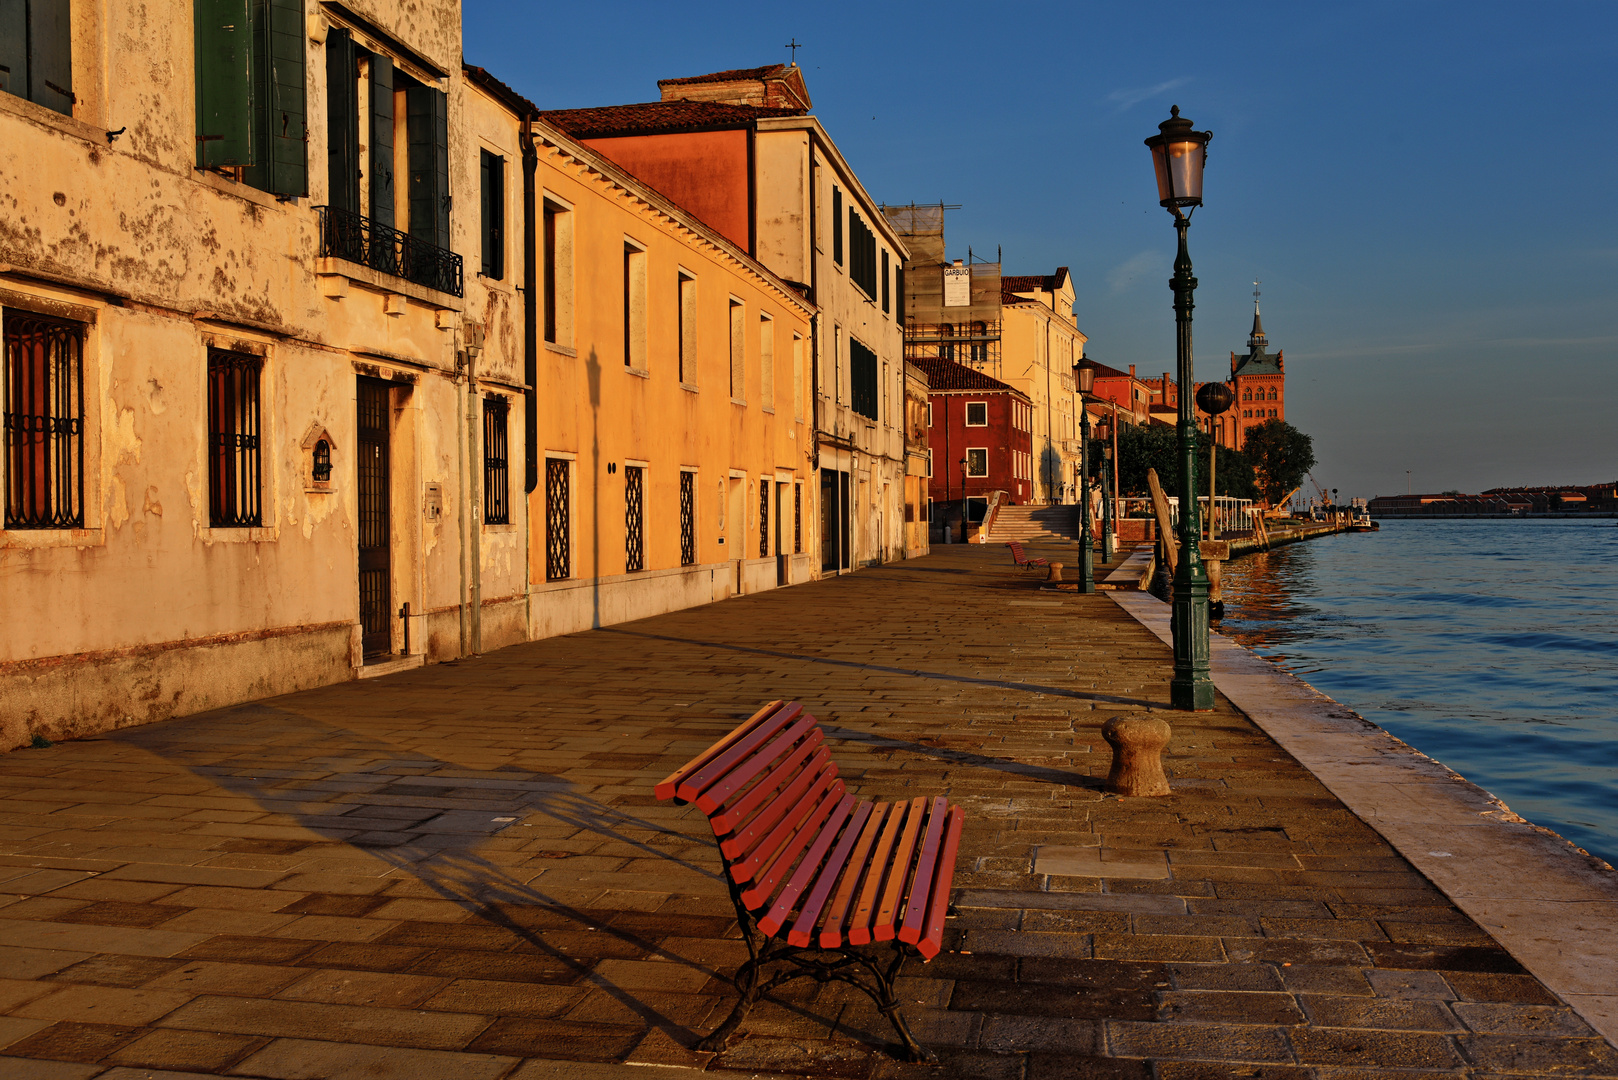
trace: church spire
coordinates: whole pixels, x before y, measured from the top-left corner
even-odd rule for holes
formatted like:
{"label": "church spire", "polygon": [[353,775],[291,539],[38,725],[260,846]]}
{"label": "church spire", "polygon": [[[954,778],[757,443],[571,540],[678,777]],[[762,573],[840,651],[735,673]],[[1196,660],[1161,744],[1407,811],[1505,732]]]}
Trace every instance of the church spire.
{"label": "church spire", "polygon": [[1260,291],[1258,287],[1262,282],[1254,280],[1254,315],[1253,328],[1248,341],[1250,353],[1262,351],[1267,347],[1267,341],[1262,324],[1259,303]]}

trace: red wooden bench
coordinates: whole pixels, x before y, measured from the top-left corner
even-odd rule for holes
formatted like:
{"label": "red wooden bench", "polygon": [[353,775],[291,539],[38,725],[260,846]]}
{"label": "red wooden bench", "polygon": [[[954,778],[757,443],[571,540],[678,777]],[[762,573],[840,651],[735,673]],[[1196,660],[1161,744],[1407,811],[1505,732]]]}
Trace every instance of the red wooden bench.
{"label": "red wooden bench", "polygon": [[[700,1050],[721,1050],[759,996],[792,979],[844,980],[868,994],[893,1024],[909,1061],[932,1057],[916,1041],[902,1016],[892,987],[906,958],[915,954],[928,961],[940,952],[964,811],[941,797],[874,803],[846,792],[817,721],[798,703],[772,702],[655,787],[656,797],[694,804],[707,815],[718,843],[729,890],[751,956],[734,977],[741,999],[727,1020],[697,1045]],[[876,946],[891,942],[891,959]]]}
{"label": "red wooden bench", "polygon": [[1048,560],[1044,558],[1029,558],[1022,544],[1017,541],[1010,541],[1006,544],[1010,548],[1015,564],[1024,570],[1048,566]]}

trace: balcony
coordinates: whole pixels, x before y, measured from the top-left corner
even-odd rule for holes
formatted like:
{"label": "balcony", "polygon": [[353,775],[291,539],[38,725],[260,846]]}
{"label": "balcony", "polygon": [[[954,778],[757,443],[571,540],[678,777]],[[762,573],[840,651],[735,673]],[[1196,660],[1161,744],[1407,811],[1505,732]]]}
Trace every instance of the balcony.
{"label": "balcony", "polygon": [[320,257],[340,259],[403,279],[419,286],[456,297],[464,296],[462,256],[353,212],[329,206],[316,207],[320,215]]}

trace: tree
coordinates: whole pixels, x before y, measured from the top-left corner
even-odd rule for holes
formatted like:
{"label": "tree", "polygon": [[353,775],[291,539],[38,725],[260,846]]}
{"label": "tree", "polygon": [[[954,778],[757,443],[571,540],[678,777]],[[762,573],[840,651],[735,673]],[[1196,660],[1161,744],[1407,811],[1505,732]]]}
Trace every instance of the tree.
{"label": "tree", "polygon": [[[1179,489],[1179,465],[1177,432],[1174,426],[1155,425],[1151,426],[1125,425],[1119,431],[1119,475],[1120,491],[1126,494],[1143,495],[1147,493],[1147,470],[1155,469],[1167,495],[1175,496]],[[1217,450],[1216,486],[1218,495],[1240,498],[1257,498],[1253,466],[1244,453],[1222,446]],[[1206,495],[1207,435],[1203,435],[1199,442],[1197,457],[1198,495]]]}
{"label": "tree", "polygon": [[1256,474],[1258,489],[1263,499],[1272,506],[1276,505],[1295,489],[1315,463],[1311,437],[1279,419],[1270,419],[1248,430],[1242,451],[1251,463]]}

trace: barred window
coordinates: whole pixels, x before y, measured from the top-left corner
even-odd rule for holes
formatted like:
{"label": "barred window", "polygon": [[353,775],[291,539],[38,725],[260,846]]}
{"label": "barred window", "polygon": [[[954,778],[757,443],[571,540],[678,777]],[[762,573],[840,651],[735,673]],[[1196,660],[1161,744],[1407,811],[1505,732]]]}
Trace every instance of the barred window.
{"label": "barred window", "polygon": [[571,577],[570,552],[570,462],[565,459],[547,458],[545,464],[546,539],[547,581],[553,581]]}
{"label": "barred window", "polygon": [[485,524],[509,524],[508,416],[510,403],[502,395],[484,398],[483,412],[485,468],[484,483]]}
{"label": "barred window", "polygon": [[696,562],[695,513],[695,473],[683,470],[680,475],[679,504],[681,559],[682,565],[691,565]]}
{"label": "barred window", "polygon": [[49,529],[82,528],[84,523],[84,467],[83,324],[10,310],[4,312],[5,394],[5,527],[16,529]]}
{"label": "barred window", "polygon": [[802,553],[802,483],[794,483],[794,519],[793,523],[794,535],[794,553]]}
{"label": "barred window", "polygon": [[260,387],[262,357],[210,348],[208,352],[210,525],[217,528],[259,527],[262,523],[261,506],[262,463],[260,428]]}
{"label": "barred window", "polygon": [[625,466],[625,515],[626,571],[632,572],[645,570],[644,543],[644,468],[639,466]]}
{"label": "barred window", "polygon": [[769,520],[770,480],[762,477],[759,482],[759,556],[763,558],[769,556]]}

